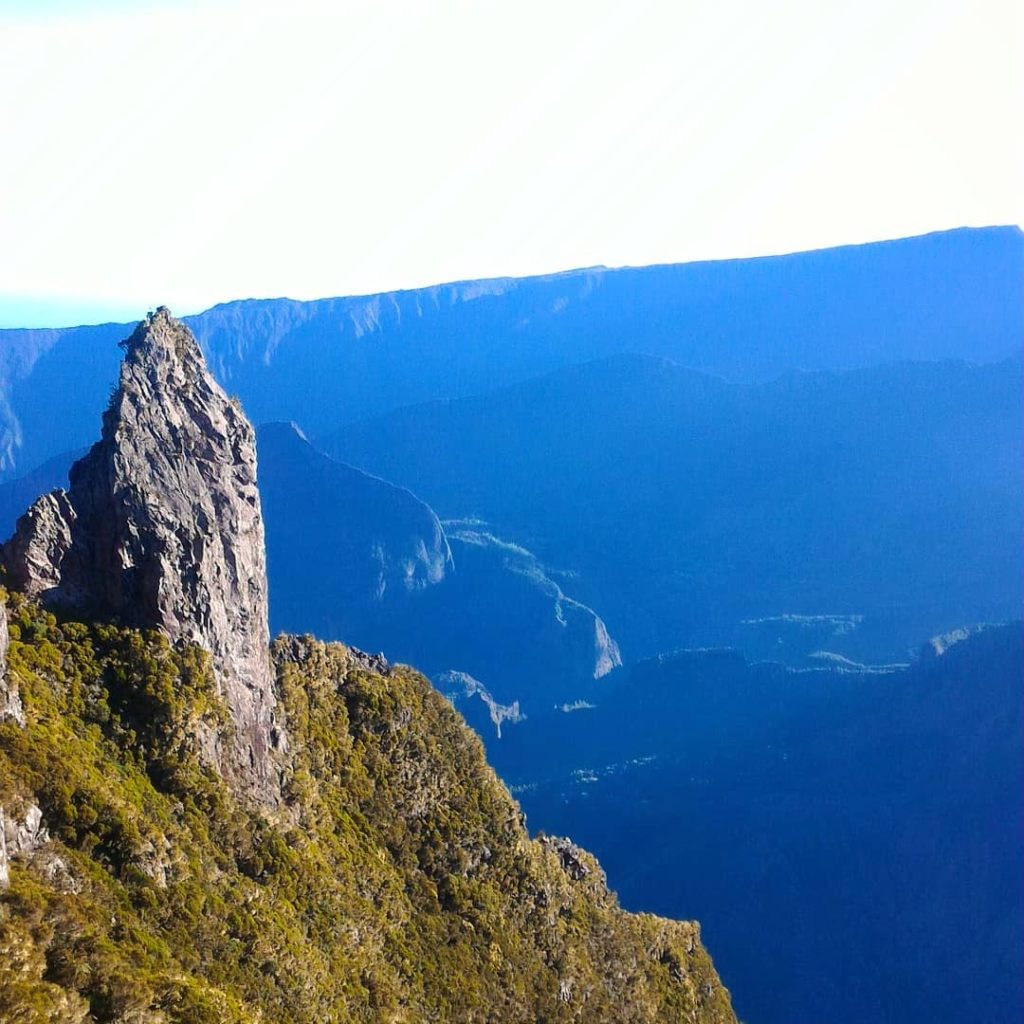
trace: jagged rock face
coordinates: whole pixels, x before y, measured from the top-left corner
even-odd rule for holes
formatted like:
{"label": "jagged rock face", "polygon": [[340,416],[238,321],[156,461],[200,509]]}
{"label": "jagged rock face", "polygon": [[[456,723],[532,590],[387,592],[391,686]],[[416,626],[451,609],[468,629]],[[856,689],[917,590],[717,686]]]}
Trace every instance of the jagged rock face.
{"label": "jagged rock face", "polygon": [[[295,423],[272,423],[259,426],[257,436],[263,507],[274,590],[271,612],[275,627],[286,631],[309,628],[312,603],[338,610],[347,618],[339,635],[348,640],[359,637],[357,608],[375,608],[440,584],[453,568],[452,554],[436,513],[408,491],[336,461],[315,449]],[[326,579],[325,564],[335,570]]]}
{"label": "jagged rock face", "polygon": [[71,470],[69,491],[45,495],[19,520],[15,536],[4,546],[3,556],[13,586],[49,604],[143,628],[159,628],[173,640],[193,641],[209,651],[234,725],[233,749],[218,765],[258,797],[272,802],[278,789],[271,751],[283,741],[275,727],[272,669],[270,664],[263,520],[257,487],[254,431],[236,402],[229,399],[209,373],[196,340],[184,325],[162,308],[147,318],[125,342],[119,385],[103,418],[102,438]]}
{"label": "jagged rock face", "polygon": [[78,516],[66,492],[59,489],[38,499],[18,522],[15,534],[4,548],[4,560],[14,585],[34,597],[56,599],[63,582],[65,594],[72,584],[71,579],[63,580],[64,564],[72,546],[72,531]]}
{"label": "jagged rock face", "polygon": [[588,880],[602,891],[607,891],[607,879],[605,873],[593,856],[574,843],[568,837],[548,836],[544,835],[539,837],[540,844],[555,853],[562,868],[573,881],[580,882]]}

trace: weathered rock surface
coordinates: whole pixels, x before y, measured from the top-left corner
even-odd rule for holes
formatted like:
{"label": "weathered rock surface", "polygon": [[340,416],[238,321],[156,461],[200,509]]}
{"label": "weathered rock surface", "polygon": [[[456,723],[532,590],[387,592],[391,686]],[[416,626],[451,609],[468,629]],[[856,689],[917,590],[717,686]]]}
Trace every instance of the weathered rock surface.
{"label": "weathered rock surface", "polygon": [[42,812],[38,806],[30,804],[18,815],[0,805],[0,889],[6,888],[9,883],[9,868],[10,860],[17,857],[29,857],[49,841],[49,833],[42,821]]}
{"label": "weathered rock surface", "polygon": [[5,828],[6,826],[6,817],[4,809],[0,804],[0,890],[7,888],[9,885],[9,855],[6,842]]}
{"label": "weathered rock surface", "polygon": [[34,597],[59,599],[58,593],[63,583],[65,601],[69,596],[70,589],[81,584],[63,578],[64,565],[72,546],[72,532],[78,515],[65,490],[59,489],[39,498],[18,522],[15,533],[4,549],[4,559],[14,585]]}
{"label": "weathered rock surface", "polygon": [[604,891],[607,887],[607,877],[594,857],[567,837],[549,836],[539,836],[539,843],[558,857],[561,867],[572,880],[577,882],[590,881]]}
{"label": "weathered rock surface", "polygon": [[279,786],[272,752],[284,742],[275,724],[273,679],[270,661],[263,520],[257,487],[255,433],[236,402],[229,399],[208,371],[192,333],[163,307],[147,318],[125,342],[119,384],[103,417],[102,439],[71,469],[69,488],[40,498],[21,519],[2,553],[11,584],[48,605],[141,628],[160,628],[171,640],[194,642],[208,650],[233,723],[232,750],[212,752],[222,771],[255,797],[273,803]]}
{"label": "weathered rock surface", "polygon": [[4,604],[0,600],[0,722],[6,720],[13,719],[20,724],[24,725],[24,715],[22,705],[16,684],[8,677],[7,668],[7,654],[9,638],[6,610]]}

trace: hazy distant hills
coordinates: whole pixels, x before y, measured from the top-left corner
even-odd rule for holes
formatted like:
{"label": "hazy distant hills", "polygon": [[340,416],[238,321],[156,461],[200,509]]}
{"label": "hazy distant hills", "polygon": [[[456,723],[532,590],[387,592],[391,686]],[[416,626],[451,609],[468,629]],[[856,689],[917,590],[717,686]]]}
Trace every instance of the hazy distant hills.
{"label": "hazy distant hills", "polygon": [[[629,659],[684,644],[734,644],[751,653],[796,661],[822,647],[862,659],[902,657],[907,645],[965,623],[1011,618],[1021,606],[1020,347],[1024,332],[1024,236],[1015,228],[988,228],[782,257],[461,283],[367,298],[230,302],[189,319],[221,381],[257,420],[294,420],[337,457],[412,492],[445,519],[482,518],[486,523],[464,562],[480,560],[484,533],[524,546],[563,575],[558,585],[602,615]],[[0,476],[9,479],[89,441],[112,380],[124,325],[0,333]],[[355,621],[347,564],[340,562],[316,584],[334,588],[331,620],[315,624],[335,636]],[[319,530],[360,530],[358,508],[333,522],[339,504],[324,500]],[[367,642],[394,649],[395,634],[364,623]],[[434,667],[430,652],[418,648],[419,664]]]}
{"label": "hazy distant hills", "polygon": [[[687,366],[745,381],[770,379],[793,368],[844,369],[903,359],[999,360],[1018,350],[1024,330],[1024,240],[1016,227],[950,231],[904,240],[777,257],[613,270],[599,268],[543,277],[468,282],[374,296],[301,302],[283,299],[230,302],[188,319],[222,385],[240,396],[254,422],[297,419],[311,436],[406,404],[483,392],[569,364],[629,351],[663,356]],[[59,452],[87,444],[119,362],[116,342],[129,333],[124,324],[88,328],[0,331],[0,472],[21,474]]]}
{"label": "hazy distant hills", "polygon": [[737,383],[693,371],[656,357],[623,355],[569,368],[483,396],[418,405],[345,427],[324,442],[337,456],[414,489],[443,516],[480,516],[530,545],[545,561],[578,569],[577,594],[601,610],[630,658],[685,644],[733,644],[765,655],[794,653],[823,647],[860,658],[899,657],[908,645],[967,622],[1011,619],[1021,608],[1021,365],[1019,357],[984,366],[960,362],[900,363],[840,373],[794,371],[767,383]]}
{"label": "hazy distant hills", "polygon": [[[626,905],[666,913],[697,913],[722,974],[731,980],[739,1017],[771,1024],[820,1019],[820,1005],[837,1024],[913,1021],[1015,1023],[1024,1008],[1024,891],[1020,869],[1024,851],[1019,784],[1024,770],[1020,682],[1024,663],[1020,622],[980,632],[899,672],[795,671],[768,664],[749,664],[733,652],[680,652],[613,673],[597,706],[516,725],[488,744],[491,759],[516,792],[534,829],[565,830],[599,854]],[[752,943],[751,935],[772,936],[767,944]]]}

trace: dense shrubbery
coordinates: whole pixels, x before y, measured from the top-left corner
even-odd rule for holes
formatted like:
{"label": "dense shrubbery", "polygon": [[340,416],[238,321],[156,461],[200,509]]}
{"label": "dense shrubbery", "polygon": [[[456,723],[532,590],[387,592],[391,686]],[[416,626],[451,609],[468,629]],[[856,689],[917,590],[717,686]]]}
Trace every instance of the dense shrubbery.
{"label": "dense shrubbery", "polygon": [[363,669],[343,646],[283,638],[276,646],[280,693],[289,730],[291,767],[280,812],[259,812],[238,801],[201,755],[204,745],[229,726],[205,654],[195,649],[174,650],[160,634],[64,622],[15,596],[10,599],[10,672],[22,691],[28,724],[0,723],[0,804],[16,809],[32,800],[40,806],[53,839],[27,863],[12,862],[10,886],[0,902],[0,1019],[23,1022],[91,1020],[132,1022],[561,1021],[731,1020],[731,1010],[693,926],[622,914],[594,871],[583,881],[572,881],[550,849],[527,839],[517,807],[485,763],[479,741],[420,676],[402,667],[383,677]]}

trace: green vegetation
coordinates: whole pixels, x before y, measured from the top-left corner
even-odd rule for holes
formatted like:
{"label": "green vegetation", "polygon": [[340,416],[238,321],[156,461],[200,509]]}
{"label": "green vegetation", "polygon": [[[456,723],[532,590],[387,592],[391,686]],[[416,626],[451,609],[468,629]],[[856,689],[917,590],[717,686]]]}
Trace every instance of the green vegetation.
{"label": "green vegetation", "polygon": [[63,1021],[134,1022],[378,1022],[733,1021],[733,1014],[694,925],[621,912],[591,858],[571,877],[552,845],[528,839],[517,806],[486,764],[479,741],[424,679],[405,667],[384,676],[368,671],[346,647],[284,637],[273,648],[288,734],[290,764],[280,811],[256,810],[231,792],[204,756],[229,727],[206,656],[196,649],[173,649],[160,634],[62,621],[13,594],[8,601],[11,638],[8,669],[21,690],[28,724],[0,723],[0,804],[14,817],[35,802],[52,838],[30,857],[11,860],[10,886],[0,897],[0,1020],[21,1024]]}

